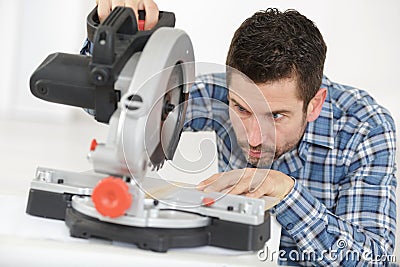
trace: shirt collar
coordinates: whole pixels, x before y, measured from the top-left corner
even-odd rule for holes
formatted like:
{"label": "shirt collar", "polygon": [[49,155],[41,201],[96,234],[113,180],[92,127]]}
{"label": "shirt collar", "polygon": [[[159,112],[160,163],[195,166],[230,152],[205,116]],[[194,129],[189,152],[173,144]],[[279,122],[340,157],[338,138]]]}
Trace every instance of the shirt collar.
{"label": "shirt collar", "polygon": [[334,148],[334,127],[333,110],[330,92],[329,89],[331,82],[324,76],[321,88],[327,88],[327,96],[323,105],[321,112],[319,116],[315,121],[308,123],[306,129],[299,147],[299,151],[303,147],[305,147],[302,143],[308,143],[325,147],[332,149]]}
{"label": "shirt collar", "polygon": [[307,159],[307,152],[309,151],[309,147],[313,145],[324,147],[330,149],[334,149],[334,122],[333,107],[329,87],[331,86],[331,82],[324,76],[321,88],[328,88],[326,98],[321,112],[319,116],[315,121],[308,123],[301,141],[297,149],[294,149],[284,154],[272,164],[272,168],[280,171],[289,175],[294,173],[303,167],[304,163]]}

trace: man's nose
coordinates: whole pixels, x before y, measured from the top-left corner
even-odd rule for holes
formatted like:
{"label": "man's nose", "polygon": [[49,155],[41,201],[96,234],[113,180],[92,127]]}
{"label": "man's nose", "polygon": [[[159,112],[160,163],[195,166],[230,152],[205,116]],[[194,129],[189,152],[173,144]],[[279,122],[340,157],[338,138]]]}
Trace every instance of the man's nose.
{"label": "man's nose", "polygon": [[250,122],[249,126],[247,130],[248,140],[250,146],[255,147],[262,144],[262,134],[261,127],[259,121],[256,117],[253,117]]}

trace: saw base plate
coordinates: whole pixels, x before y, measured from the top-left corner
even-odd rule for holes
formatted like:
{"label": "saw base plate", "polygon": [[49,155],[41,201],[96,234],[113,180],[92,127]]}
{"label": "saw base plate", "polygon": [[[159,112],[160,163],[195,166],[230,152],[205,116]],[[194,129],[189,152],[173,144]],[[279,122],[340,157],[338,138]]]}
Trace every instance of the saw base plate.
{"label": "saw base plate", "polygon": [[119,225],[114,223],[104,222],[81,213],[75,210],[71,207],[67,207],[66,212],[65,221],[70,230],[70,236],[87,239],[93,237],[113,241],[123,242],[133,244],[142,249],[158,252],[166,252],[169,248],[195,247],[208,245],[237,250],[246,251],[255,251],[261,249],[270,237],[270,217],[268,212],[265,213],[265,218],[264,223],[256,226],[219,220],[212,218],[210,225],[204,227],[184,229],[167,229]]}

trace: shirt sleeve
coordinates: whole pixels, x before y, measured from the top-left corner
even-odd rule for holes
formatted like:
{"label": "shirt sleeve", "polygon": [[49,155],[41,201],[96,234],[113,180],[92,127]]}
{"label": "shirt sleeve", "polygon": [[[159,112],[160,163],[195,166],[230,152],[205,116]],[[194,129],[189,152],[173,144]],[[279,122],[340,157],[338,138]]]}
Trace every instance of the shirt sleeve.
{"label": "shirt sleeve", "polygon": [[229,118],[228,116],[229,112],[227,112],[229,108],[227,97],[227,90],[225,87],[225,77],[221,74],[214,74],[212,75],[205,75],[197,77],[195,82],[191,88],[189,94],[188,105],[185,120],[184,130],[197,132],[198,131],[216,131],[221,128],[223,128],[223,126]]}
{"label": "shirt sleeve", "polygon": [[92,54],[92,42],[88,39],[86,39],[83,45],[83,46],[80,51],[80,54],[83,55],[91,56]]}
{"label": "shirt sleeve", "polygon": [[314,252],[313,264],[324,266],[386,266],[395,260],[393,253],[395,242],[396,210],[395,143],[396,145],[394,124],[387,122],[370,131],[360,143],[350,163],[347,176],[343,178],[337,199],[335,208],[331,212],[298,181],[296,181],[293,189],[274,209],[278,221],[295,241],[300,252]]}

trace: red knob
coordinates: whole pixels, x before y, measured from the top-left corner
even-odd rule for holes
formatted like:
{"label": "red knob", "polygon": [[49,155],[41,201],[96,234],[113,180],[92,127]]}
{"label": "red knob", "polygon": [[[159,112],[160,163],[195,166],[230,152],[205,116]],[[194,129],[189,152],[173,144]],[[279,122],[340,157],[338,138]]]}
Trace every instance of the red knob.
{"label": "red knob", "polygon": [[92,196],[92,200],[97,211],[104,216],[107,216],[111,218],[116,218],[125,214],[126,210],[131,206],[132,200],[132,196],[129,192],[129,187],[122,179],[110,176],[100,181],[94,189]]}
{"label": "red knob", "polygon": [[93,139],[91,143],[90,150],[90,151],[94,151],[96,148],[98,144],[96,140],[97,139]]}

